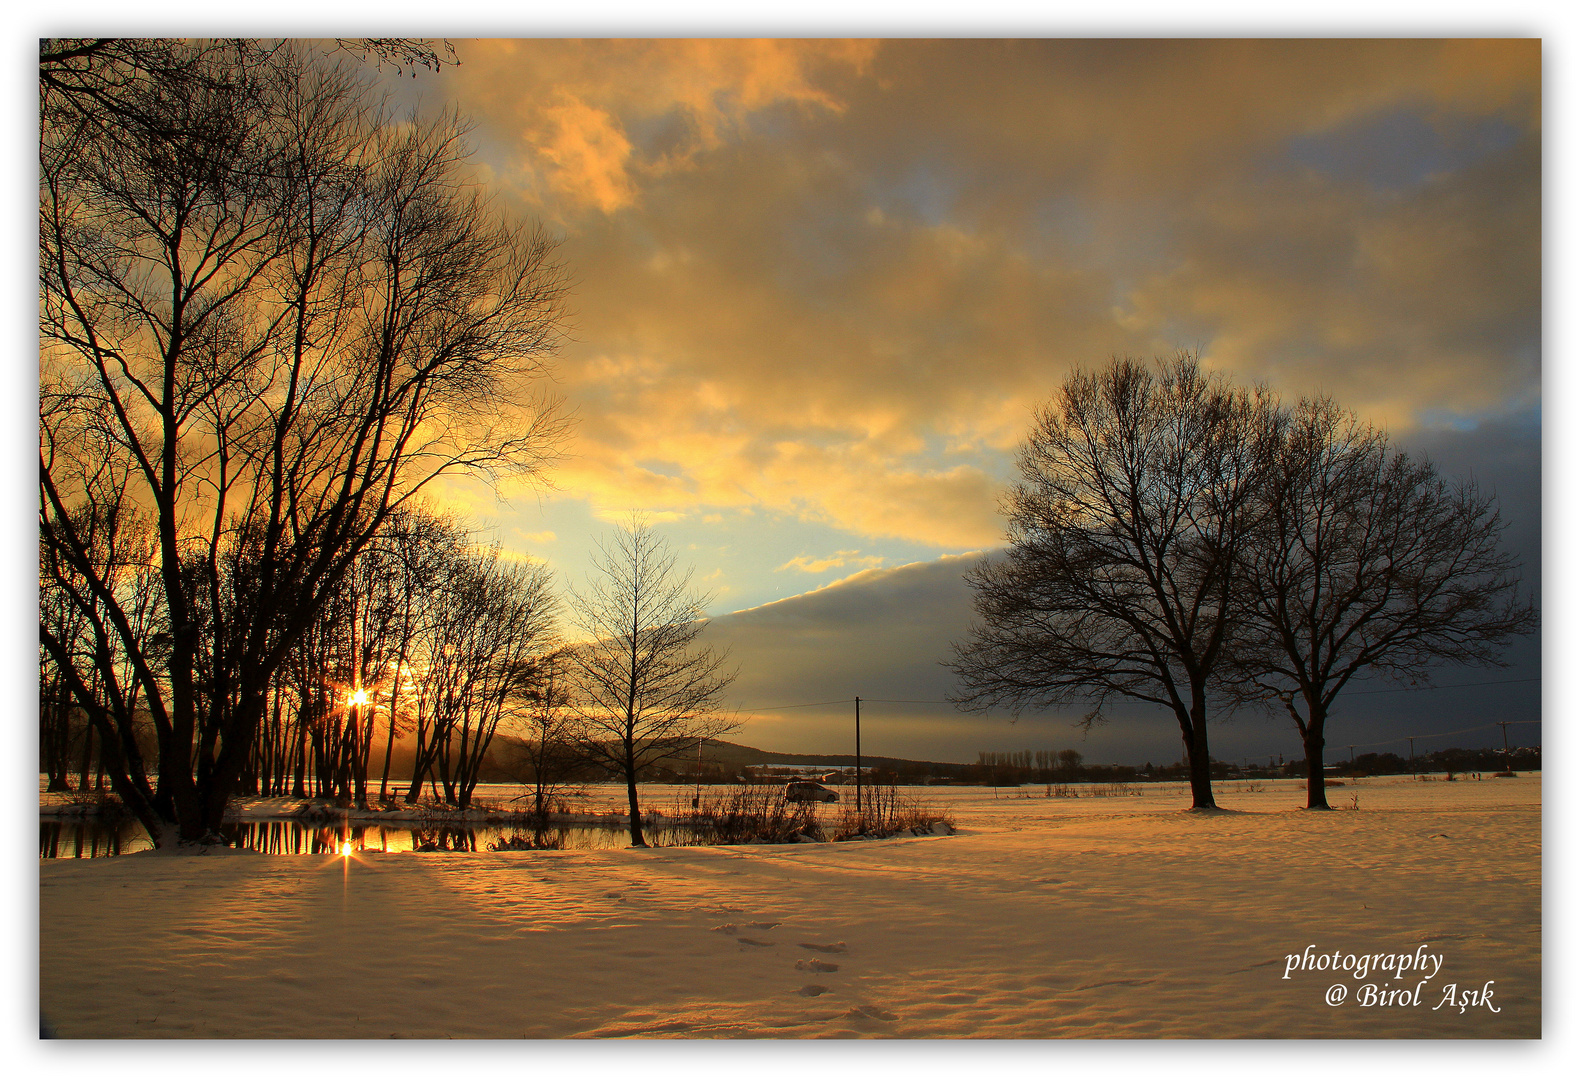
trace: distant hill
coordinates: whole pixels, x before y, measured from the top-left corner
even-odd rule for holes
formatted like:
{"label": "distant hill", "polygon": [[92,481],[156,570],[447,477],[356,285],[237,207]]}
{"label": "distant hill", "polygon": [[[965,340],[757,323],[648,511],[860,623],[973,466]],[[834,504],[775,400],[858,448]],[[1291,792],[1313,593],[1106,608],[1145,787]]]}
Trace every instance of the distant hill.
{"label": "distant hill", "polygon": [[[827,755],[782,753],[719,740],[709,740],[704,743],[703,757],[705,764],[712,763],[733,769],[762,764],[778,765],[791,764],[804,764],[837,767],[855,767],[856,755]],[[951,773],[961,768],[960,763],[946,763],[865,755],[861,759],[864,768],[880,768],[911,772],[915,771]],[[674,760],[683,765],[695,763],[694,755],[677,755]]]}
{"label": "distant hill", "polygon": [[[704,740],[702,758],[705,772],[718,772],[733,777],[749,766],[802,764],[834,768],[856,766],[855,755],[822,755],[777,752],[716,739]],[[913,776],[954,776],[967,767],[960,764],[864,755],[862,759],[863,769],[880,769]],[[505,778],[497,765],[491,769],[490,764],[511,759],[512,745],[519,741],[510,736],[496,736],[483,771],[485,779]],[[676,773],[695,774],[698,758],[696,744],[657,763],[659,769]],[[410,762],[408,757],[405,774],[409,776]]]}

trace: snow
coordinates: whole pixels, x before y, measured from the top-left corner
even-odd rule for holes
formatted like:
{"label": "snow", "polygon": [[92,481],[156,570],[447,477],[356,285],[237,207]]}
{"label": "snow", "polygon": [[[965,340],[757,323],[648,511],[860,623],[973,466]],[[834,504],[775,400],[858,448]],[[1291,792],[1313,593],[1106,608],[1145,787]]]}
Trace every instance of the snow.
{"label": "snow", "polygon": [[[859,1038],[1539,1038],[1541,1029],[1541,778],[1535,774],[1481,782],[1376,778],[1329,790],[1333,813],[1306,812],[1300,783],[1279,780],[1215,785],[1223,813],[1189,813],[1183,785],[1138,785],[1139,796],[1045,798],[1045,789],[918,788],[911,794],[954,815],[958,832],[865,843],[634,850],[165,858],[150,853],[39,864],[39,995],[43,1014],[63,1038]],[[1309,944],[1317,955],[1431,954],[1443,960],[1413,1006],[1360,1006],[1363,985],[1413,989],[1418,980],[1286,968]],[[677,788],[644,788],[644,805],[671,806]],[[1460,1010],[1462,992],[1491,985],[1489,1002]],[[1346,1003],[1326,1005],[1325,991],[1345,984]],[[1457,1003],[1435,1009],[1452,983]]]}

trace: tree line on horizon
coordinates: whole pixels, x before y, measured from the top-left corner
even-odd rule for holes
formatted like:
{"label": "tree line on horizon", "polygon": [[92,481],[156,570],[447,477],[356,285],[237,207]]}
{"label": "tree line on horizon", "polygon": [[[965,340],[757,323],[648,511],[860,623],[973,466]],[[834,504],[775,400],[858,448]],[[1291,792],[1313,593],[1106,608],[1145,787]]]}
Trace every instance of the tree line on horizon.
{"label": "tree line on horizon", "polygon": [[1196,809],[1214,808],[1208,724],[1219,712],[1249,706],[1275,710],[1295,724],[1306,756],[1309,808],[1327,808],[1323,779],[1325,732],[1338,693],[1360,673],[1425,680],[1440,663],[1500,665],[1507,643],[1539,626],[1534,602],[1520,595],[1518,564],[1500,543],[1504,527],[1495,498],[1470,481],[1450,482],[1431,464],[1394,447],[1386,434],[1323,396],[1285,404],[1264,387],[1243,387],[1204,369],[1196,354],[1182,353],[1149,364],[1129,358],[1074,373],[1036,413],[1016,459],[1021,478],[1004,499],[1008,549],[969,571],[976,621],[950,661],[959,681],[956,704],[966,710],[1040,710],[1077,703],[1089,706],[1083,725],[1101,723],[1106,705],[1119,697],[1159,705],[1177,721]]}
{"label": "tree line on horizon", "polygon": [[502,214],[470,179],[463,120],[391,115],[359,65],[368,59],[406,71],[448,63],[426,42],[392,38],[328,43],[47,38],[40,42],[40,753],[54,785],[66,784],[74,716],[90,730],[79,749],[159,846],[214,843],[233,795],[288,789],[363,801],[375,753],[384,753],[383,794],[394,737],[408,726],[418,748],[410,799],[425,776],[465,806],[494,733],[505,720],[555,728],[540,744],[572,743],[626,777],[635,808],[635,777],[647,758],[731,727],[716,705],[731,677],[721,656],[696,646],[703,603],[660,540],[638,521],[607,545],[589,586],[560,603],[543,568],[473,543],[458,523],[425,510],[425,498],[443,478],[538,482],[558,456],[570,422],[545,386],[562,331],[568,279],[548,233]]}
{"label": "tree line on horizon", "polygon": [[[958,767],[959,782],[981,783],[990,786],[1087,782],[1092,783],[1181,781],[1190,779],[1190,765],[1183,759],[1167,764],[1119,765],[1085,764],[1077,751],[1027,751],[1011,752],[979,752],[977,762]],[[1542,768],[1540,747],[1511,747],[1508,752],[1494,748],[1467,749],[1454,747],[1422,753],[1410,759],[1391,752],[1367,752],[1323,767],[1334,770],[1334,776],[1352,778],[1444,772],[1447,779],[1475,771],[1507,775],[1514,770],[1532,771]],[[1214,780],[1292,778],[1307,778],[1311,767],[1305,758],[1269,760],[1266,765],[1255,762],[1227,762],[1215,758],[1210,760],[1210,773]]]}

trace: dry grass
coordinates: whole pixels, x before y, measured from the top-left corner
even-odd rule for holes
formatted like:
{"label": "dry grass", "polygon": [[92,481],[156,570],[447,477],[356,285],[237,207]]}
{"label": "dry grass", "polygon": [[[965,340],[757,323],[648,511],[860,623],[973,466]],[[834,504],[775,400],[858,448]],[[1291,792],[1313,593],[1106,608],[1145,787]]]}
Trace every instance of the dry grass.
{"label": "dry grass", "polygon": [[764,786],[741,786],[721,795],[705,795],[698,806],[681,809],[678,798],[675,818],[708,835],[710,843],[723,844],[796,842],[805,836],[815,840],[824,839],[816,803],[787,803],[781,788]]}
{"label": "dry grass", "polygon": [[920,833],[930,831],[939,823],[954,831],[953,816],[941,810],[924,806],[914,797],[901,795],[894,784],[886,785],[864,785],[861,790],[861,805],[842,805],[831,839],[842,840],[857,836],[884,837],[906,832]]}
{"label": "dry grass", "polygon": [[941,822],[953,831],[953,816],[943,811],[922,806],[916,798],[900,794],[895,785],[862,785],[860,809],[856,806],[854,787],[843,789],[840,805],[788,802],[781,787],[742,786],[722,795],[704,797],[698,807],[683,806],[678,798],[673,818],[707,836],[701,843],[723,844],[840,841],[862,836],[871,838],[930,831]]}

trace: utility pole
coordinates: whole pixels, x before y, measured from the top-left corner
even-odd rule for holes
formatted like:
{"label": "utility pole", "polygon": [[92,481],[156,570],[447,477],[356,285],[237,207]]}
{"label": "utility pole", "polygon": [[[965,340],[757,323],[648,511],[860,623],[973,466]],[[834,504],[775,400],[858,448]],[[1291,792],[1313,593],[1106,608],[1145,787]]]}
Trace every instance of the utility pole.
{"label": "utility pole", "polygon": [[1354,744],[1348,744],[1350,762],[1350,768],[1354,774],[1355,769],[1354,748]]}
{"label": "utility pole", "polygon": [[1410,753],[1413,779],[1417,774],[1414,753],[1414,737],[1408,737],[1408,741],[1410,745]]}
{"label": "utility pole", "polygon": [[1503,734],[1504,748],[1506,759],[1506,772],[1514,776],[1511,762],[1510,753],[1508,745],[1508,736],[1507,729],[1510,722],[1501,720],[1498,724],[1501,728]]}
{"label": "utility pole", "polygon": [[858,815],[858,830],[859,834],[865,831],[863,825],[861,762],[860,741],[860,697],[855,697],[856,746],[856,795]]}
{"label": "utility pole", "polygon": [[697,782],[692,803],[692,807],[696,812],[700,807],[700,794],[702,774],[702,759],[703,737],[699,736],[698,744]]}

